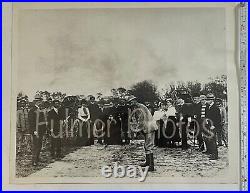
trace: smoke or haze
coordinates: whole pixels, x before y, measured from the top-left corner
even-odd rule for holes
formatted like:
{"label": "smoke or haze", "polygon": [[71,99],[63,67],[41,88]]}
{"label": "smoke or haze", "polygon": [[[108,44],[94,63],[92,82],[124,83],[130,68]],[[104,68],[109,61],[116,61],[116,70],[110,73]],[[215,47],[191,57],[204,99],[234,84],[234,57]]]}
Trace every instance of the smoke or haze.
{"label": "smoke or haze", "polygon": [[58,90],[71,94],[96,94],[97,92],[108,93],[110,89],[122,86],[127,87],[139,81],[151,79],[161,88],[172,81],[185,80],[193,80],[206,81],[209,77],[224,74],[226,70],[225,27],[225,14],[223,9],[218,8],[194,9],[189,8],[181,9],[168,8],[164,9],[89,9],[67,10],[23,10],[20,14],[18,26],[19,39],[18,60],[19,65],[18,74],[18,88],[32,97],[36,90],[45,89],[49,91]]}

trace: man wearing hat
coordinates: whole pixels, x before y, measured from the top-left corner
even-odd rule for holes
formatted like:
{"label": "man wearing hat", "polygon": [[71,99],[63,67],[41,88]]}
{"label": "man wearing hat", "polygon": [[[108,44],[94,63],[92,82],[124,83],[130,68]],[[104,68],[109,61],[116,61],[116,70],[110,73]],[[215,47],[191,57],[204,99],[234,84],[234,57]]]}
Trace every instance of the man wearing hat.
{"label": "man wearing hat", "polygon": [[93,128],[94,124],[97,119],[100,119],[101,113],[102,115],[101,110],[95,100],[95,97],[94,96],[90,96],[90,105],[89,103],[88,107],[90,114],[90,119],[91,125],[90,123],[91,127],[90,130],[91,130],[90,132],[89,145],[93,145],[94,143]]}
{"label": "man wearing hat", "polygon": [[31,134],[33,138],[32,151],[32,164],[33,166],[37,166],[39,160],[40,152],[42,147],[42,143],[43,137],[46,131],[46,121],[45,114],[41,109],[42,103],[42,99],[41,95],[37,94],[35,96],[34,102],[33,100],[34,105],[30,110],[28,114],[29,126],[30,134]]}
{"label": "man wearing hat", "polygon": [[218,152],[216,140],[216,132],[220,125],[221,121],[221,117],[219,108],[216,105],[214,100],[215,100],[214,94],[210,93],[207,95],[207,103],[208,105],[206,115],[206,128],[208,131],[209,132],[204,134],[206,135],[204,135],[207,141],[207,153],[210,154],[210,160],[217,160],[218,158]]}
{"label": "man wearing hat", "polygon": [[[105,123],[105,127],[103,131],[104,136],[103,137],[105,146],[106,145],[112,145],[111,134],[110,135],[110,130],[112,131],[115,126],[116,121],[115,120],[113,115],[114,115],[113,109],[114,107],[113,103],[110,99],[105,102],[104,107],[103,114],[101,120]],[[109,122],[109,126],[108,124]]]}
{"label": "man wearing hat", "polygon": [[130,139],[128,135],[128,114],[129,106],[127,105],[125,100],[123,99],[122,98],[119,104],[118,111],[120,113],[121,123],[123,137],[125,141],[124,144],[128,144],[130,143]]}
{"label": "man wearing hat", "polygon": [[198,123],[194,123],[197,138],[199,147],[198,151],[203,151],[204,149],[204,143],[202,135],[202,125],[204,118],[205,120],[207,106],[206,101],[206,97],[205,95],[201,95],[199,96],[198,94],[193,96],[194,102],[193,106],[194,112],[193,117],[197,122]]}
{"label": "man wearing hat", "polygon": [[[119,108],[119,104],[120,102],[118,98],[114,98],[113,100],[113,104],[110,112],[111,120],[109,129],[110,139],[110,144],[116,145],[120,145],[122,144],[122,140],[121,136],[122,132],[122,126],[121,113],[121,109]],[[108,125],[106,126],[109,126],[109,123],[107,123]]]}
{"label": "man wearing hat", "polygon": [[148,172],[149,171],[154,171],[154,158],[153,153],[155,136],[155,132],[158,128],[151,114],[151,113],[146,106],[138,102],[137,103],[136,97],[132,96],[130,97],[129,97],[128,101],[131,105],[131,109],[132,111],[129,116],[129,121],[134,120],[136,121],[136,125],[132,126],[130,126],[130,129],[134,132],[141,132],[144,136],[145,140],[144,147],[146,155],[146,162],[140,166],[144,167],[149,166]]}
{"label": "man wearing hat", "polygon": [[222,141],[223,141],[225,146],[227,147],[227,134],[226,130],[227,118],[226,108],[222,106],[224,105],[223,104],[222,99],[218,98],[217,98],[215,103],[216,103],[217,106],[220,110],[221,118],[221,122],[220,126],[217,131],[217,134],[218,146],[223,146]]}
{"label": "man wearing hat", "polygon": [[48,113],[48,129],[50,134],[51,150],[51,155],[52,159],[58,159],[62,157],[61,146],[62,131],[63,115],[61,107],[60,109],[61,104],[59,100],[60,99],[54,99],[52,102],[52,108]]}
{"label": "man wearing hat", "polygon": [[28,122],[28,109],[26,107],[26,101],[24,97],[20,97],[18,101],[17,118],[16,122],[17,126],[17,153],[20,153],[22,151],[22,147],[24,142],[24,135],[28,130],[29,127]]}
{"label": "man wearing hat", "polygon": [[177,102],[176,111],[177,109],[177,117],[179,129],[181,130],[181,137],[182,149],[185,150],[189,148],[190,146],[187,141],[188,140],[187,136],[188,132],[188,129],[190,125],[191,121],[191,117],[193,113],[192,106],[191,104],[188,104],[184,102],[184,99],[178,99]]}

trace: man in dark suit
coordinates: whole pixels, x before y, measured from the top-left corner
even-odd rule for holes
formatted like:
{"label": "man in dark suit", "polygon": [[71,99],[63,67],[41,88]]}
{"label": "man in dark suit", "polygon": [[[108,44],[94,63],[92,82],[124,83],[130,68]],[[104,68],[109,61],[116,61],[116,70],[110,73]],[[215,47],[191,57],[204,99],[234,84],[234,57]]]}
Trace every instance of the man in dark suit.
{"label": "man in dark suit", "polygon": [[104,106],[103,114],[103,118],[102,119],[105,124],[104,133],[105,134],[104,137],[104,144],[107,145],[111,145],[112,143],[111,138],[111,134],[110,132],[112,128],[112,131],[116,122],[113,116],[114,112],[113,111],[113,105],[112,101],[107,101]]}
{"label": "man in dark suit", "polygon": [[48,113],[48,127],[50,135],[51,141],[51,155],[52,159],[57,159],[62,158],[61,149],[62,128],[63,118],[62,109],[60,109],[60,101],[58,100],[54,100],[52,104],[53,106],[53,107]]}
{"label": "man in dark suit", "polygon": [[116,97],[113,101],[113,106],[111,110],[111,114],[110,114],[114,120],[111,124],[110,127],[110,139],[112,144],[117,145],[121,145],[122,143],[122,135],[121,137],[122,129],[122,122],[121,115],[122,113],[119,104],[119,99],[116,99]]}
{"label": "man in dark suit", "polygon": [[45,114],[41,109],[42,101],[42,97],[38,94],[36,94],[33,102],[34,104],[30,110],[28,114],[29,130],[33,140],[31,141],[33,142],[32,147],[32,164],[33,166],[37,166],[39,161],[40,151],[41,153],[42,143],[43,137],[45,133],[47,128],[46,124],[47,124],[45,116]]}
{"label": "man in dark suit", "polygon": [[[93,127],[96,120],[101,118],[101,114],[102,114],[101,110],[95,100],[95,98],[96,97],[92,96],[90,98],[90,105],[89,103],[88,108],[90,113],[91,129],[90,134],[89,145],[93,145],[94,144]],[[101,139],[100,140],[99,138],[98,143],[101,143]]]}
{"label": "man in dark suit", "polygon": [[118,111],[120,115],[121,121],[121,125],[123,137],[125,141],[123,144],[129,144],[130,142],[130,140],[128,134],[128,116],[129,106],[127,105],[125,100],[121,100],[121,102],[120,102],[118,107]]}
{"label": "man in dark suit", "polygon": [[199,147],[198,151],[203,151],[204,149],[204,141],[202,135],[202,125],[204,118],[205,120],[207,106],[206,101],[206,97],[205,95],[201,95],[199,96],[197,95],[192,97],[194,97],[194,102],[193,106],[194,110],[194,118],[197,122],[196,124],[195,122],[196,131],[196,135],[198,142]]}
{"label": "man in dark suit", "polygon": [[181,130],[181,135],[182,149],[185,150],[189,148],[191,146],[187,143],[187,139],[188,129],[190,125],[191,119],[192,113],[193,115],[192,105],[187,103],[185,103],[183,99],[178,99],[177,104],[176,111],[177,109],[177,117],[179,129]]}
{"label": "man in dark suit", "polygon": [[210,155],[210,160],[217,160],[218,158],[218,152],[216,140],[216,131],[219,127],[221,122],[221,117],[219,108],[216,105],[214,101],[215,99],[214,95],[210,93],[210,94],[207,95],[207,103],[208,105],[206,115],[206,127],[208,131],[208,136],[206,133],[205,137],[207,138],[207,150]]}

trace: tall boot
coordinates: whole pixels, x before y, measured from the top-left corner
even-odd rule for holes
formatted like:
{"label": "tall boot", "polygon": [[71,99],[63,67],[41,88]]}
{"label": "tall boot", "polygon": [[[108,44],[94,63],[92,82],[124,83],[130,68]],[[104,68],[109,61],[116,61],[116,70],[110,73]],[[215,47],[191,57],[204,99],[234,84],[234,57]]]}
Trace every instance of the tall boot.
{"label": "tall boot", "polygon": [[153,153],[150,153],[149,156],[149,167],[148,171],[154,171],[154,158]]}
{"label": "tall boot", "polygon": [[142,164],[139,165],[142,167],[144,167],[149,166],[150,162],[150,156],[149,158],[150,154],[146,154],[146,161]]}

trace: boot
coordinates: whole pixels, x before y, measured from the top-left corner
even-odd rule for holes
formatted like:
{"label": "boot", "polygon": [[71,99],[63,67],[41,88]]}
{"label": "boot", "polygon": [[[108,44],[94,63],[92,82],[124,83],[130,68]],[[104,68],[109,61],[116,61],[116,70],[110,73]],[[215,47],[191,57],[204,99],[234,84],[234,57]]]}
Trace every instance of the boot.
{"label": "boot", "polygon": [[32,159],[32,166],[38,166],[38,161],[34,159]]}
{"label": "boot", "polygon": [[209,158],[211,160],[217,160],[218,158],[218,154],[214,153],[216,154],[212,154]]}
{"label": "boot", "polygon": [[202,145],[199,145],[198,151],[201,152],[203,152],[205,148],[204,149],[204,144],[200,144]]}
{"label": "boot", "polygon": [[145,163],[139,165],[142,167],[144,167],[149,166],[150,162],[149,164],[149,155],[151,154],[146,154],[146,159]]}
{"label": "boot", "polygon": [[208,151],[201,152],[204,154],[208,155],[212,154]]}
{"label": "boot", "polygon": [[154,171],[154,160],[153,153],[150,153],[149,156],[149,167],[148,171]]}

